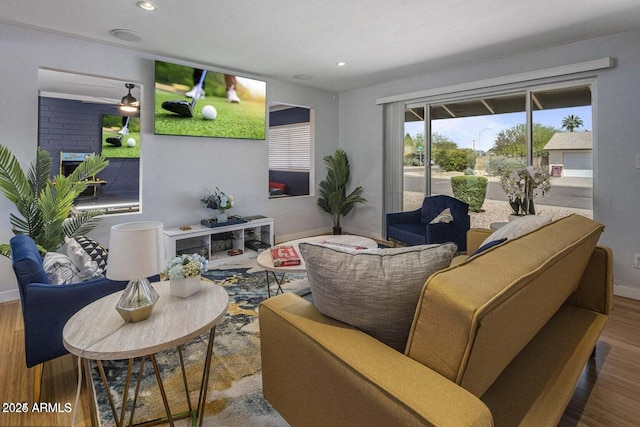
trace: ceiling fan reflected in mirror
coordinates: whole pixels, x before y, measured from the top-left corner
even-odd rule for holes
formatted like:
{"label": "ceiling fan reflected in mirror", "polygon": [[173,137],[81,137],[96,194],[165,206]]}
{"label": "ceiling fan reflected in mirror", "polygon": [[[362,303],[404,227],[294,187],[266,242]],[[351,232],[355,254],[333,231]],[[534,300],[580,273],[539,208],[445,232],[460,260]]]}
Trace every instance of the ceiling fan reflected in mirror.
{"label": "ceiling fan reflected in mirror", "polygon": [[133,113],[137,112],[140,106],[140,102],[131,94],[131,90],[136,86],[131,83],[126,83],[125,86],[128,90],[128,92],[123,98],[122,96],[121,102],[117,105],[119,105],[121,111],[129,113]]}

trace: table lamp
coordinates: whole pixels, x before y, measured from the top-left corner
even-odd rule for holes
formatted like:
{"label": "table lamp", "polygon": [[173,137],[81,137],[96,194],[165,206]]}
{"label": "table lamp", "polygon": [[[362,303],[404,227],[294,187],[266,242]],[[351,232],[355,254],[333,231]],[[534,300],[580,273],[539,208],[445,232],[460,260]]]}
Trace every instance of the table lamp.
{"label": "table lamp", "polygon": [[116,309],[126,322],[136,322],[147,319],[151,314],[159,296],[150,283],[148,277],[160,273],[163,267],[164,259],[164,252],[162,236],[163,223],[150,221],[141,221],[115,225],[111,227],[108,257],[107,278],[114,280],[130,280],[117,304]]}

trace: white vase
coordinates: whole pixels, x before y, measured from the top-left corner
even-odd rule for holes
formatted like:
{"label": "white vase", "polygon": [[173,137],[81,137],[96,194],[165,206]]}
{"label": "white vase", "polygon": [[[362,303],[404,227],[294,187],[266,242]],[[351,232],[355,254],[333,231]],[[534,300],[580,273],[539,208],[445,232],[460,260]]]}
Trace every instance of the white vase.
{"label": "white vase", "polygon": [[219,211],[217,217],[217,222],[220,223],[227,222],[228,220],[228,215],[226,211]]}
{"label": "white vase", "polygon": [[198,276],[188,277],[183,279],[177,280],[170,280],[170,295],[177,296],[182,298],[186,298],[196,293],[201,290],[201,277],[199,274]]}

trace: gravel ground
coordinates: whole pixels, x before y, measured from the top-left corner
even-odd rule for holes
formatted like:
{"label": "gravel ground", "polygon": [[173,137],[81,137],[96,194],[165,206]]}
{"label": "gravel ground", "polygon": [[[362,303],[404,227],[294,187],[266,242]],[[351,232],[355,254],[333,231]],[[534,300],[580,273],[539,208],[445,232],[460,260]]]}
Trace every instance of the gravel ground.
{"label": "gravel ground", "polygon": [[[471,224],[471,228],[489,228],[491,223],[496,222],[506,222],[511,211],[510,205],[506,202],[486,199],[482,207],[483,211],[479,212],[470,212]],[[536,204],[536,210],[539,215],[544,216],[549,216],[554,220],[568,215],[576,212],[589,218],[593,218],[592,210],[577,209],[543,205]],[[424,194],[420,193],[404,192],[404,205],[407,211],[420,207],[424,198]]]}

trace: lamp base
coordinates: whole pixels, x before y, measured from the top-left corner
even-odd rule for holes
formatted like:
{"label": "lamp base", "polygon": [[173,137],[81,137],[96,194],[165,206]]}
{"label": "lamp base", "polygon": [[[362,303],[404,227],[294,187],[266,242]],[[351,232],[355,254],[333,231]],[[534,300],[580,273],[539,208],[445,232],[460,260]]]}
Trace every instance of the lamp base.
{"label": "lamp base", "polygon": [[116,309],[126,322],[135,323],[146,319],[151,315],[159,296],[147,278],[140,278],[142,279],[133,280],[129,282],[117,304]]}

